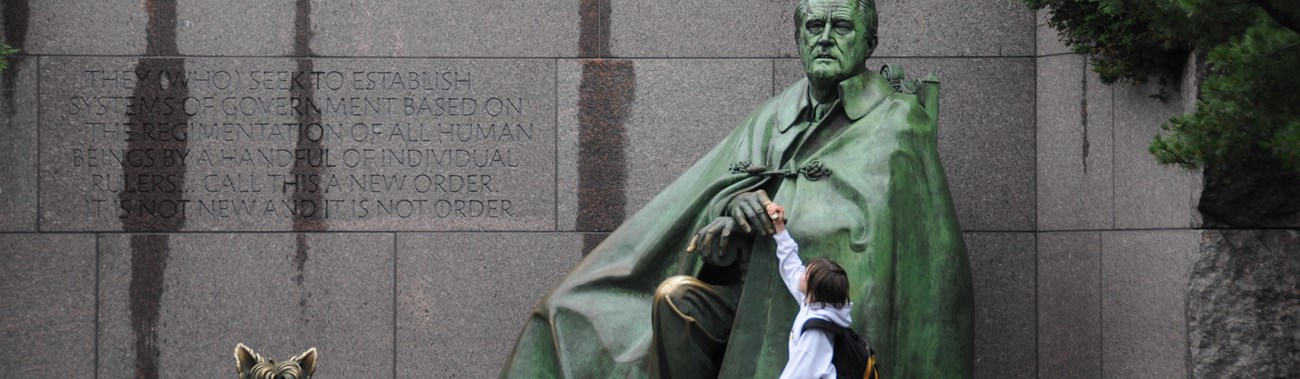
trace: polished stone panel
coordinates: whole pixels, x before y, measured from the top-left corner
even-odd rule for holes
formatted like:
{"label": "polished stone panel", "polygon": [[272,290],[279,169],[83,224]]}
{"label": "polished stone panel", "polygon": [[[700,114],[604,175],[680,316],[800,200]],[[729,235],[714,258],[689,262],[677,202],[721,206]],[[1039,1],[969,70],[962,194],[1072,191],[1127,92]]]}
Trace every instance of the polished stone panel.
{"label": "polished stone panel", "polygon": [[26,3],[29,11],[25,29],[26,41],[22,49],[29,54],[104,55],[123,55],[144,54],[146,47],[146,28],[148,21],[145,1],[91,1],[69,0],[18,0],[11,3]]}
{"label": "polished stone panel", "polygon": [[1032,300],[1036,289],[1035,278],[1035,241],[1033,233],[1004,233],[979,232],[964,234],[971,265],[975,296],[975,378],[1032,378],[1036,375],[1035,338],[1035,304]]}
{"label": "polished stone panel", "polygon": [[[297,12],[307,12],[312,9],[311,1],[299,0],[293,1],[229,0],[223,1],[187,0],[177,0],[177,45],[180,53],[186,55],[221,56],[281,56],[294,55],[293,47],[296,37],[295,32]],[[317,0],[317,7],[326,5]]]}
{"label": "polished stone panel", "polygon": [[740,2],[716,0],[668,0],[651,2],[632,0],[609,0],[611,9],[610,36],[611,53],[617,57],[764,57],[781,56],[794,53],[793,24],[791,20],[795,2],[774,2],[770,1]]}
{"label": "polished stone panel", "polygon": [[[602,125],[612,130],[599,131],[607,140],[617,136],[623,147],[618,150],[623,180],[608,189],[624,199],[623,213],[629,217],[671,183],[737,126],[749,112],[757,108],[770,94],[771,63],[767,60],[637,60],[630,63],[632,99],[627,117],[620,124]],[[597,146],[584,146],[581,137],[583,112],[609,113],[603,109],[614,104],[583,105],[580,89],[584,77],[596,75],[588,60],[560,61],[559,86],[559,131],[558,220],[560,230],[575,230],[583,202],[581,196],[595,196],[581,193],[580,188],[595,181],[615,180],[605,176],[583,178],[581,154],[595,150]],[[601,144],[610,142],[587,139],[587,144]]]}
{"label": "polished stone panel", "polygon": [[[92,230],[121,230],[121,223],[110,202],[118,197],[123,188],[121,164],[109,157],[87,156],[87,151],[118,151],[121,157],[127,145],[123,137],[107,139],[104,125],[127,125],[130,119],[124,109],[107,107],[115,99],[130,97],[140,79],[134,75],[137,60],[124,58],[81,58],[47,57],[42,59],[40,105],[40,185],[44,190],[39,217],[41,229],[51,231]],[[116,174],[119,178],[111,191],[108,187],[108,181]]]}
{"label": "polished stone panel", "polygon": [[312,51],[318,55],[353,57],[574,57],[578,52],[581,5],[587,1],[571,0],[556,1],[478,0],[457,0],[433,2],[417,0],[379,1],[373,0],[358,0],[345,3],[313,1],[312,17],[313,35]]}
{"label": "polished stone panel", "polygon": [[992,57],[1003,56],[1032,57],[1035,51],[1035,42],[1033,33],[1035,14],[1020,2],[997,0],[950,1],[944,0],[926,0],[898,1],[876,0],[880,19],[880,45],[875,53],[876,57]]}
{"label": "polished stone panel", "polygon": [[1113,115],[1113,91],[1111,87],[1102,85],[1083,57],[1074,54],[1040,58],[1038,62],[1037,101],[1037,198],[1038,210],[1037,225],[1040,230],[1088,230],[1109,229],[1114,227],[1113,195],[1114,186]]}
{"label": "polished stone panel", "polygon": [[1119,229],[1188,228],[1193,227],[1194,199],[1199,194],[1198,182],[1192,178],[1200,172],[1172,166],[1159,165],[1149,150],[1149,146],[1154,137],[1161,132],[1160,126],[1173,116],[1189,111],[1194,95],[1180,94],[1176,88],[1166,88],[1167,96],[1165,100],[1154,98],[1161,90],[1159,83],[1149,82],[1141,86],[1115,85],[1114,115],[1115,205],[1115,227]]}
{"label": "polished stone panel", "polygon": [[1063,42],[1057,30],[1048,25],[1047,21],[1049,16],[1047,10],[1038,10],[1036,13],[1036,56],[1042,56],[1071,53],[1071,49]]}
{"label": "polished stone panel", "polygon": [[38,180],[37,175],[38,134],[36,97],[38,85],[37,78],[38,57],[19,58],[6,58],[10,66],[0,77],[0,129],[4,136],[0,141],[0,171],[0,192],[0,231],[37,231]]}
{"label": "polished stone panel", "polygon": [[1049,232],[1038,234],[1038,289],[1037,293],[1038,311],[1037,328],[1038,378],[1096,378],[1101,376],[1101,236],[1100,232]]}
{"label": "polished stone panel", "polygon": [[234,369],[232,354],[237,343],[243,343],[262,355],[280,361],[314,347],[319,350],[320,376],[336,378],[387,377],[393,372],[394,284],[394,236],[390,234],[178,234],[164,235],[113,234],[100,237],[99,356],[99,378],[132,377],[141,372],[154,373],[161,378],[194,377],[216,378],[231,377]]}
{"label": "polished stone panel", "polygon": [[583,236],[571,233],[442,233],[438,234],[398,234],[397,273],[397,378],[455,377],[482,378],[495,376],[507,357],[531,310],[579,259]]}
{"label": "polished stone panel", "polygon": [[96,274],[95,239],[94,235],[70,234],[49,235],[29,234],[1,234],[0,239],[0,305],[0,351],[0,368],[4,368],[4,376],[16,378],[57,377],[64,378],[92,376],[94,368]]}
{"label": "polished stone panel", "polygon": [[1186,297],[1192,258],[1198,251],[1200,232],[1188,230],[1102,232],[1102,377],[1163,378],[1186,377],[1187,342]]}

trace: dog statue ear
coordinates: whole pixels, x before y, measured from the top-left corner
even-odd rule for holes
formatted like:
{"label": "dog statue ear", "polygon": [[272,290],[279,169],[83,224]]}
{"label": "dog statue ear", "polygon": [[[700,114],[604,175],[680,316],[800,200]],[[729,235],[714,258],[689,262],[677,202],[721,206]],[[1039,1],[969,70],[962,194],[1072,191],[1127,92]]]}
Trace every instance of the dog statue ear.
{"label": "dog statue ear", "polygon": [[316,367],[317,351],[314,347],[302,354],[291,359],[293,361],[297,362],[300,368],[301,367],[304,374],[304,378],[310,378],[314,373]]}
{"label": "dog statue ear", "polygon": [[237,372],[241,375],[241,379],[246,373],[249,373],[252,368],[261,361],[261,357],[259,356],[249,348],[241,343],[239,343],[235,349],[234,355],[236,359],[237,367]]}

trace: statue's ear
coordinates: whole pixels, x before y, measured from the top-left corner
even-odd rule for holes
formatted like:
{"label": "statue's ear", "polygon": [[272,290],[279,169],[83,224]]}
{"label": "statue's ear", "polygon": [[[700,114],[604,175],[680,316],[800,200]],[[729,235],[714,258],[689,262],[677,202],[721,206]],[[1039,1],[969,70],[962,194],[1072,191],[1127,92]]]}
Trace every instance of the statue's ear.
{"label": "statue's ear", "polygon": [[317,351],[314,347],[298,356],[292,358],[292,361],[296,361],[301,368],[306,377],[311,377],[314,373],[316,367]]}
{"label": "statue's ear", "polygon": [[246,346],[241,343],[238,343],[234,353],[236,360],[238,373],[242,374],[247,373],[251,370],[252,367],[258,363],[260,357]]}

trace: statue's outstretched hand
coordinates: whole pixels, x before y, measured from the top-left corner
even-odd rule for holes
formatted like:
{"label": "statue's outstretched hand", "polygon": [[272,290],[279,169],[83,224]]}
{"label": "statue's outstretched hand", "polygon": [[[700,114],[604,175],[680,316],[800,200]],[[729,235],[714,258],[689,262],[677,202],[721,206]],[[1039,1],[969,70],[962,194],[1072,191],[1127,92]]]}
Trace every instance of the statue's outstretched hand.
{"label": "statue's outstretched hand", "polygon": [[687,253],[699,252],[707,260],[713,262],[730,262],[734,257],[726,257],[727,249],[731,235],[738,229],[746,235],[770,235],[776,232],[771,219],[766,212],[766,205],[772,202],[764,190],[739,194],[727,205],[731,215],[718,217],[696,233],[688,245]]}
{"label": "statue's outstretched hand", "polygon": [[730,262],[730,257],[725,257],[731,236],[736,229],[737,222],[730,217],[722,216],[715,219],[695,234],[687,248],[687,253],[699,252],[704,259],[712,263]]}
{"label": "statue's outstretched hand", "polygon": [[728,205],[732,216],[740,225],[742,231],[747,234],[762,236],[771,235],[776,233],[772,220],[767,214],[766,207],[773,202],[763,189],[755,191],[743,193],[735,197]]}

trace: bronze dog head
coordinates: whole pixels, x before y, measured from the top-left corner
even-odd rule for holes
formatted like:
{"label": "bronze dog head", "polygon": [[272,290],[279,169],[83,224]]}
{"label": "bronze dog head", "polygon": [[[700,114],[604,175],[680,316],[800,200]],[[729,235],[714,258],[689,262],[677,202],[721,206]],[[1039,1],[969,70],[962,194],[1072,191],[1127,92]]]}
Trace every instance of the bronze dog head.
{"label": "bronze dog head", "polygon": [[302,354],[280,363],[262,357],[241,343],[235,349],[235,354],[239,379],[310,379],[316,367],[317,352],[315,348],[311,348]]}

